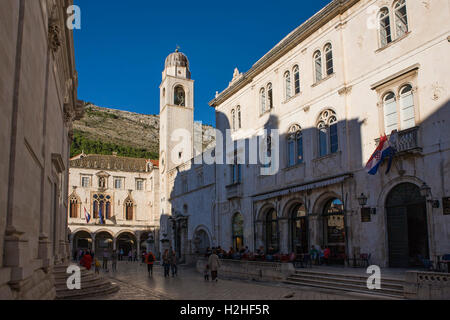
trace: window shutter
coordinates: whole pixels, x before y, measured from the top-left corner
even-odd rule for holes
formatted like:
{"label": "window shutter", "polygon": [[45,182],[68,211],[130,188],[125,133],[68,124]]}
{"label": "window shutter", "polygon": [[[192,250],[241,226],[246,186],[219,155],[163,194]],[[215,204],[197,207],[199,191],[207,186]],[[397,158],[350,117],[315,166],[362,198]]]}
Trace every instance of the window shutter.
{"label": "window shutter", "polygon": [[400,111],[401,125],[401,129],[403,130],[414,127],[415,125],[415,117],[413,96],[412,92],[407,93],[409,94],[403,95],[401,96],[400,103]]}

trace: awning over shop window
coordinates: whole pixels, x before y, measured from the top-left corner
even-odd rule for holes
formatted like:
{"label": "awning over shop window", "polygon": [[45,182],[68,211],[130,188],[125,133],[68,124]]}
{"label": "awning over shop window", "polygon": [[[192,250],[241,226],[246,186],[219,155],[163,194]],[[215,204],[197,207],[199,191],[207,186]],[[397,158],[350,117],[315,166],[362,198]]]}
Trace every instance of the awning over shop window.
{"label": "awning over shop window", "polygon": [[340,176],[322,180],[312,182],[287,188],[278,191],[257,195],[253,197],[253,200],[256,201],[264,200],[281,196],[287,195],[292,193],[296,193],[308,190],[311,190],[324,187],[331,185],[340,183],[353,176],[350,174],[346,174]]}

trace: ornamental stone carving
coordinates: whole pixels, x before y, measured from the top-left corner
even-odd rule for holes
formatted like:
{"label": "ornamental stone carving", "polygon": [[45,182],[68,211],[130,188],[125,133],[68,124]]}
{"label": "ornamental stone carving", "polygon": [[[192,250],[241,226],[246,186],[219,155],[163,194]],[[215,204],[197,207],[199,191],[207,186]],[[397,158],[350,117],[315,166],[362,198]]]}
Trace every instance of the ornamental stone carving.
{"label": "ornamental stone carving", "polygon": [[61,31],[57,21],[55,20],[51,20],[49,21],[48,34],[48,42],[50,50],[55,54],[56,54],[61,46],[62,43],[61,38]]}

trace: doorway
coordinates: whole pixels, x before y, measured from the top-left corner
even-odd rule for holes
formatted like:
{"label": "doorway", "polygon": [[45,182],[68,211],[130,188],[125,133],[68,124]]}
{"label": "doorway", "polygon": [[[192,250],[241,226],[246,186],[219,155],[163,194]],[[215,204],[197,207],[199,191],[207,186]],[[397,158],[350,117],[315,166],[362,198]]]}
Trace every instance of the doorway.
{"label": "doorway", "polygon": [[422,265],[421,258],[429,259],[428,228],[426,206],[426,199],[420,195],[420,188],[414,184],[410,183],[402,183],[393,188],[388,195],[386,202],[387,226],[389,254],[389,267],[414,267]]}

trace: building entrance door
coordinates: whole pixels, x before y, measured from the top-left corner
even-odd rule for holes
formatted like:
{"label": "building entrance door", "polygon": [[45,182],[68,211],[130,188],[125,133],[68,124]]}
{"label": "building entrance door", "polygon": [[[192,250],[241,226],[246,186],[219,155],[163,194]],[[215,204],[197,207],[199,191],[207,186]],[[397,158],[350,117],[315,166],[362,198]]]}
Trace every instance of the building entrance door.
{"label": "building entrance door", "polygon": [[428,226],[426,208],[426,200],[421,196],[419,187],[410,183],[403,183],[393,188],[389,194],[386,203],[387,225],[389,253],[389,267],[409,267],[421,265],[421,258],[429,259]]}

